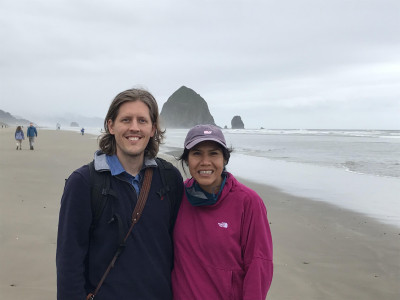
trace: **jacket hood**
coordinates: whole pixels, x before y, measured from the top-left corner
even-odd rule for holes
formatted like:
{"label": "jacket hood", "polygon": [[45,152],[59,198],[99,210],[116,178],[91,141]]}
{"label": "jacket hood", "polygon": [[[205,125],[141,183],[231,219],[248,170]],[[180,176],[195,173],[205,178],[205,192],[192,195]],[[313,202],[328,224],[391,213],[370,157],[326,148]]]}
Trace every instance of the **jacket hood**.
{"label": "jacket hood", "polygon": [[[94,155],[94,166],[96,171],[110,171],[110,168],[107,162],[106,158],[106,154],[104,154],[101,150],[97,150]],[[151,167],[157,167],[157,164],[154,158],[151,158],[145,157],[144,164],[144,168]]]}
{"label": "jacket hood", "polygon": [[[211,205],[203,206],[206,207],[216,207],[220,205],[222,203],[236,183],[237,182],[235,178],[231,173],[227,172],[226,173],[226,181],[218,200],[215,204]],[[192,187],[195,182],[195,178],[192,178],[185,180],[184,185],[185,191],[188,188]],[[204,198],[207,198],[206,194],[205,196],[204,194]],[[186,193],[184,193],[184,194],[187,199]]]}
{"label": "jacket hood", "polygon": [[110,169],[106,159],[106,153],[105,155],[101,150],[97,150],[94,155],[94,166],[96,171],[110,171]]}

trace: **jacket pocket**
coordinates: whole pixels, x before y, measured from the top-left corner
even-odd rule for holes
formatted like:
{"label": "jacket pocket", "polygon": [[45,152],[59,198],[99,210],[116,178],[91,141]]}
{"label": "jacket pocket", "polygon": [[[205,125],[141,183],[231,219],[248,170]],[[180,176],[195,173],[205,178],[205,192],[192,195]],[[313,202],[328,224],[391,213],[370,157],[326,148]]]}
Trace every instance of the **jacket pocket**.
{"label": "jacket pocket", "polygon": [[206,265],[208,266],[204,266],[206,271],[206,276],[208,283],[204,285],[205,291],[204,289],[204,294],[213,295],[213,297],[209,297],[209,299],[233,300],[238,299],[235,295],[235,291],[237,290],[234,286],[234,273],[232,270],[228,270]]}

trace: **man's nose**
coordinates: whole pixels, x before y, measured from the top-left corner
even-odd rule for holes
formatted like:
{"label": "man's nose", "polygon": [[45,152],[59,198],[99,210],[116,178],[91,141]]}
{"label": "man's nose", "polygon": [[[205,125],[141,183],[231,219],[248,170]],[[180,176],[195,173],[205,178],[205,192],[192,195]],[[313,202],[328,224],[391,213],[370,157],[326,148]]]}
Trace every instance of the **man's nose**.
{"label": "man's nose", "polygon": [[138,131],[140,130],[138,125],[138,121],[135,119],[133,119],[130,124],[130,128],[129,129],[133,131]]}

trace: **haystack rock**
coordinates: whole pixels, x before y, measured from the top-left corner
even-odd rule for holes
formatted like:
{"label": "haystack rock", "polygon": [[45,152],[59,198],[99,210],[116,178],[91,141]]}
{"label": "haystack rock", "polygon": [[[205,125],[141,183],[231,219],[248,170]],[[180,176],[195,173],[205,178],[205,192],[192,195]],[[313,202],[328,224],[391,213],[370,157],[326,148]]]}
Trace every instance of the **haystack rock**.
{"label": "haystack rock", "polygon": [[162,127],[167,128],[190,128],[199,124],[211,124],[215,125],[214,119],[209,110],[207,102],[198,94],[193,90],[184,86],[182,86],[170,96],[165,104],[164,104],[160,115]]}
{"label": "haystack rock", "polygon": [[234,116],[231,122],[231,125],[232,129],[244,129],[244,124],[240,116]]}

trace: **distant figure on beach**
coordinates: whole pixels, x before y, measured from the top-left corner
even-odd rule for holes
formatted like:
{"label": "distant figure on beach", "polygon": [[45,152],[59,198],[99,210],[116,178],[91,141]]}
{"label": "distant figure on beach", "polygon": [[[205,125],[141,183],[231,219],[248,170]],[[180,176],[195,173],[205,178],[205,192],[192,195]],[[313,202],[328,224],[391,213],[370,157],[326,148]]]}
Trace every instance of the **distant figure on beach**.
{"label": "distant figure on beach", "polygon": [[[85,165],[73,172],[67,180],[62,198],[59,219],[56,260],[57,270],[57,300],[94,299],[151,299],[172,300],[171,275],[173,260],[172,231],[183,193],[183,180],[179,171],[169,163],[156,157],[164,135],[159,124],[159,112],[157,102],[149,92],[139,89],[129,89],[118,94],[112,102],[104,121],[104,133],[101,137],[99,143],[100,150],[95,153],[94,164]],[[110,188],[92,189],[91,179],[102,176],[102,182],[108,182]],[[104,204],[99,217],[93,212],[103,194],[108,194],[107,200]],[[163,184],[168,181],[168,186]]]}
{"label": "distant figure on beach", "polygon": [[22,140],[24,140],[25,139],[23,130],[22,130],[21,126],[18,126],[16,129],[15,135],[16,145],[17,145],[16,150],[22,150]]}
{"label": "distant figure on beach", "polygon": [[264,203],[257,193],[239,182],[225,168],[229,161],[231,149],[227,147],[223,133],[218,127],[211,125],[197,125],[188,131],[184,144],[184,150],[180,158],[183,168],[184,162],[188,167],[192,178],[185,181],[185,191],[174,229],[174,269],[172,275],[173,296],[175,300],[198,299],[246,299],[265,300],[273,278],[273,248],[267,213]]}
{"label": "distant figure on beach", "polygon": [[81,128],[81,134],[84,135],[84,133],[85,129],[83,128]]}
{"label": "distant figure on beach", "polygon": [[34,150],[34,147],[35,137],[37,137],[37,131],[35,127],[34,127],[32,122],[31,121],[30,125],[27,130],[27,137],[29,138],[30,150]]}

